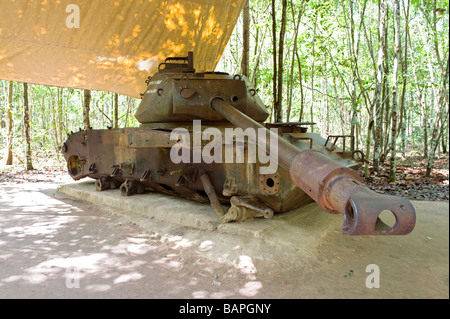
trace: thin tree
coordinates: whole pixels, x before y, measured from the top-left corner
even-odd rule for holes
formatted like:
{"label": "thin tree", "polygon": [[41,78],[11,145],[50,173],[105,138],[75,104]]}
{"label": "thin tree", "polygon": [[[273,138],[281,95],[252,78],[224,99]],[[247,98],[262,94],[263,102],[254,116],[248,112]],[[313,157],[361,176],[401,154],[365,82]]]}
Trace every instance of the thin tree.
{"label": "thin tree", "polygon": [[7,154],[6,165],[12,165],[13,163],[13,142],[12,144],[13,138],[13,119],[12,115],[13,97],[13,83],[11,80],[9,83],[8,100],[8,104],[6,109],[7,115]]}
{"label": "thin tree", "polygon": [[64,125],[64,119],[63,121],[64,115],[64,104],[63,102],[64,88],[60,87],[58,88],[57,89],[57,95],[58,99],[57,103],[58,107],[58,116],[57,114],[58,124],[59,136],[61,140],[58,144],[58,149],[62,142],[66,136],[64,136],[65,132]]}
{"label": "thin tree", "polygon": [[24,88],[23,97],[24,102],[23,109],[23,121],[25,133],[25,148],[26,166],[26,170],[33,170],[31,150],[31,138],[30,115],[29,105],[28,92],[28,85],[27,83],[23,83],[23,90]]}
{"label": "thin tree", "polygon": [[249,38],[250,30],[249,32],[250,26],[250,15],[249,0],[247,0],[244,6],[242,14],[243,18],[243,26],[242,30],[243,38],[242,55],[241,62],[241,74],[247,77],[249,77],[249,51],[250,49],[249,42],[250,36]]}
{"label": "thin tree", "polygon": [[[298,55],[298,44],[297,42],[300,23],[301,18],[303,13],[303,4],[304,0],[302,0],[299,6],[299,11],[298,13],[297,24],[295,20],[294,7],[293,1],[291,0],[290,6],[291,8],[292,19],[294,26],[294,44],[292,53],[290,73],[290,83],[288,99],[288,106],[286,120],[288,123],[290,119],[290,115],[292,107],[292,102],[293,88],[294,84],[293,82],[294,68],[295,56]],[[301,66],[299,66],[299,71],[300,69],[299,75],[300,79],[299,80],[301,96],[301,101],[303,98],[303,91],[301,79]],[[297,62],[300,63],[300,61]]]}
{"label": "thin tree", "polygon": [[[315,66],[315,46],[316,36],[317,24],[318,12],[317,8],[315,8],[314,13],[314,26],[313,30],[312,49],[312,60],[311,83],[311,92],[310,113],[310,120],[312,124],[314,121],[313,108],[314,110],[314,86]],[[314,132],[314,126],[311,126],[311,132]]]}
{"label": "thin tree", "polygon": [[406,114],[405,98],[407,82],[407,78],[406,74],[407,68],[407,52],[408,48],[407,43],[408,35],[407,30],[409,27],[409,4],[406,10],[405,9],[404,1],[402,1],[402,5],[405,17],[405,24],[404,43],[403,52],[404,50],[402,65],[401,64],[402,69],[401,69],[403,81],[401,98],[400,103],[400,120],[399,127],[397,133],[401,132],[401,149],[403,158],[407,157],[406,156],[406,125],[407,121]]}
{"label": "thin tree", "polygon": [[399,29],[400,11],[399,0],[395,0],[394,3],[394,64],[393,68],[392,89],[392,102],[391,115],[392,123],[391,127],[392,133],[391,145],[390,150],[391,155],[390,160],[390,167],[389,182],[395,182],[396,160],[396,155],[397,147],[396,149],[397,126],[397,86],[398,68],[400,52],[400,34]]}
{"label": "thin tree", "polygon": [[386,18],[384,36],[384,68],[383,72],[384,72],[382,88],[381,109],[381,122],[383,126],[381,130],[380,149],[379,163],[384,163],[387,157],[387,155],[390,145],[389,141],[390,135],[389,127],[391,118],[390,109],[390,89],[389,84],[388,77],[390,73],[389,66],[388,46],[389,44],[388,39],[389,19],[389,7],[387,1],[385,8],[386,14]]}
{"label": "thin tree", "polygon": [[[365,92],[359,72],[358,61],[359,57],[360,37],[361,31],[363,27],[367,0],[364,0],[362,11],[360,15],[360,24],[357,33],[357,38],[355,44],[355,27],[353,5],[353,1],[350,1],[350,35],[348,36],[349,44],[349,53],[353,60],[352,67],[352,86],[351,95],[352,107],[351,130],[351,135],[355,137],[352,141],[351,148],[352,153],[355,149],[355,144],[358,145],[358,136],[357,132],[358,120],[358,116],[356,92],[356,84],[355,82],[357,79],[361,92],[365,99],[368,99]],[[345,7],[344,10],[344,19],[345,17]]]}
{"label": "thin tree", "polygon": [[54,141],[55,149],[59,149],[60,145],[61,145],[62,137],[60,138],[58,130],[57,117],[57,111],[55,107],[55,99],[52,92],[54,91],[50,88],[51,99],[51,109],[53,125],[53,130],[55,138]]}
{"label": "thin tree", "polygon": [[412,48],[411,36],[408,27],[407,31],[407,35],[408,39],[411,62],[414,78],[417,88],[417,95],[418,103],[420,106],[422,119],[423,139],[424,143],[423,148],[423,153],[425,158],[428,158],[428,127],[427,129],[428,123],[426,105],[422,90],[423,90],[419,81],[416,63],[415,61],[413,47]]}
{"label": "thin tree", "polygon": [[352,86],[351,95],[352,112],[351,125],[351,131],[350,135],[354,137],[351,141],[351,151],[353,152],[355,149],[356,130],[357,118],[356,92],[356,74],[357,70],[356,65],[358,58],[355,53],[355,41],[354,36],[355,32],[354,19],[353,2],[354,1],[350,0],[350,36],[348,37],[349,43],[349,52],[351,57],[353,58],[352,73],[351,88]]}
{"label": "thin tree", "polygon": [[375,100],[376,127],[376,131],[374,147],[373,158],[373,167],[374,171],[379,172],[379,164],[380,152],[382,133],[382,103],[381,99],[382,87],[384,76],[384,58],[385,60],[384,51],[385,28],[386,16],[386,0],[380,0],[379,5],[379,31],[378,38],[379,48],[378,52],[377,73],[376,81]]}
{"label": "thin tree", "polygon": [[283,89],[283,73],[284,66],[283,68],[284,58],[284,41],[286,30],[287,3],[287,0],[282,0],[282,12],[280,34],[279,40],[278,61],[278,69],[277,92],[277,98],[274,109],[275,113],[275,122],[282,122],[282,109],[283,93],[282,95]]}
{"label": "thin tree", "polygon": [[118,123],[118,94],[116,93],[114,93],[114,128],[118,128],[119,124]]}
{"label": "thin tree", "polygon": [[273,110],[275,110],[277,102],[277,78],[278,80],[277,73],[277,38],[276,33],[277,27],[276,29],[277,24],[276,17],[276,0],[272,0],[271,3],[272,26],[272,47],[273,53],[272,51],[273,67],[273,74],[272,87],[273,93],[272,91],[273,99]]}
{"label": "thin tree", "polygon": [[255,47],[255,61],[253,64],[253,68],[251,74],[251,82],[253,87],[257,87],[258,83],[258,70],[261,58],[262,52],[264,45],[264,41],[266,34],[266,33],[269,29],[270,28],[266,25],[263,32],[262,37],[260,37],[258,28],[256,32]]}
{"label": "thin tree", "polygon": [[447,87],[449,83],[449,67],[450,57],[448,57],[445,72],[441,77],[441,86],[439,92],[438,99],[439,111],[435,123],[433,130],[430,150],[429,155],[429,159],[427,165],[426,172],[426,176],[429,177],[431,176],[431,171],[434,163],[435,153],[437,148],[439,144],[439,140],[442,136],[445,127],[445,123],[448,122],[449,110],[446,106],[447,105],[444,100],[444,97],[447,93]]}
{"label": "thin tree", "polygon": [[[297,44],[298,31],[300,23],[301,18],[303,14],[303,8],[304,0],[301,1],[298,17],[297,20],[296,33],[295,44],[295,48],[294,50],[297,62],[298,68],[299,79],[300,93],[300,106],[299,117],[298,121],[302,123],[304,108],[304,93],[303,89],[302,72],[302,66],[300,56],[297,49],[298,43]],[[294,12],[292,8],[293,21],[295,26]],[[291,8],[293,6],[292,2],[291,4]]]}
{"label": "thin tree", "polygon": [[91,127],[90,122],[90,107],[91,95],[91,91],[89,90],[84,90],[84,94],[83,113],[83,125],[85,130],[87,130]]}

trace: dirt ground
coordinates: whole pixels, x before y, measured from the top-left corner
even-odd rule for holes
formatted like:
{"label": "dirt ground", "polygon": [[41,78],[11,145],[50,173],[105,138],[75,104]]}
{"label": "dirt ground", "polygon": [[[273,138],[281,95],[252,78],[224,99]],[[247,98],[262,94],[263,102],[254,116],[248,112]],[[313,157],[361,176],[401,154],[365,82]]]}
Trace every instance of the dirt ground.
{"label": "dirt ground", "polygon": [[[414,201],[418,216],[416,229],[409,236],[371,237],[345,237],[340,233],[341,217],[324,213],[331,226],[325,232],[314,233],[314,245],[308,248],[299,238],[305,238],[294,233],[299,229],[285,226],[285,233],[291,232],[289,245],[270,236],[252,237],[194,229],[157,222],[146,216],[138,216],[62,196],[56,193],[58,185],[69,180],[56,178],[52,182],[37,180],[33,183],[1,182],[0,190],[0,298],[230,298],[234,299],[265,298],[269,299],[346,298],[449,298],[449,241],[448,202],[434,202]],[[376,282],[375,275],[378,270],[379,288],[369,288]],[[246,227],[257,221],[241,224]],[[311,216],[311,223],[315,223],[315,216]]]}

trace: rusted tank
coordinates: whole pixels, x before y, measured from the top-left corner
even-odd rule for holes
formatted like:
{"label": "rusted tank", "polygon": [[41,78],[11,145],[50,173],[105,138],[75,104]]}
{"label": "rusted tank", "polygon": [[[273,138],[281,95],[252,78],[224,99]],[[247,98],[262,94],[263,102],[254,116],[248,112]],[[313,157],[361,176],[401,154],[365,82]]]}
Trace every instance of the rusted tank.
{"label": "rusted tank", "polygon": [[[87,177],[95,179],[96,190],[101,191],[117,188],[126,196],[148,192],[159,192],[210,204],[218,217],[217,223],[240,221],[255,217],[271,218],[274,214],[286,212],[315,200],[326,212],[342,214],[344,218],[343,233],[350,235],[377,235],[408,234],[413,230],[415,223],[415,210],[407,199],[378,194],[368,189],[356,171],[364,163],[363,153],[345,144],[352,136],[330,136],[326,139],[307,130],[312,123],[264,123],[270,114],[245,76],[216,72],[196,72],[193,67],[193,56],[191,52],[186,57],[170,57],[160,64],[158,72],[147,80],[147,87],[135,116],[142,126],[136,128],[126,128],[101,130],[89,129],[70,134],[62,148],[70,176],[76,180]],[[395,224],[390,226],[383,224],[378,217],[386,209],[395,216]],[[336,142],[340,139],[344,141],[343,146],[339,149]]]}

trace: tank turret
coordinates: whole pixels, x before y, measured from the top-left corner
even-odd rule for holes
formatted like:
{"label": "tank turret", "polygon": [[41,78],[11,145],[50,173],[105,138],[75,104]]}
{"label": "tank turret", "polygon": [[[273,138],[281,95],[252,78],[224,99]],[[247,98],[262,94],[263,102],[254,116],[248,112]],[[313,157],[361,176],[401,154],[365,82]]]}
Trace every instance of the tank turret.
{"label": "tank turret", "polygon": [[212,97],[220,96],[241,112],[259,122],[263,122],[268,118],[269,113],[247,78],[239,75],[232,76],[223,72],[204,72],[196,73],[193,67],[193,55],[191,51],[187,57],[177,58],[168,58],[159,65],[158,72],[147,80],[148,85],[135,115],[136,119],[142,124],[155,123],[192,122],[195,118],[207,122],[220,122],[226,121],[221,114],[213,110],[210,105]]}

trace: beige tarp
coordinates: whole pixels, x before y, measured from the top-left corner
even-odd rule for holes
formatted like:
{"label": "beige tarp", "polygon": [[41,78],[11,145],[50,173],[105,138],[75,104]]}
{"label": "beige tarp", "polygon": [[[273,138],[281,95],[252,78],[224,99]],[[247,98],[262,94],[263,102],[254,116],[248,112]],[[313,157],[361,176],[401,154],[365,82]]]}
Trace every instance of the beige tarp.
{"label": "beige tarp", "polygon": [[194,66],[197,71],[214,69],[226,45],[244,4],[245,0],[51,0],[0,0],[0,79],[75,88],[109,91],[136,97],[145,90],[145,79],[157,70],[157,65],[169,56],[187,56],[188,51],[194,51]]}

